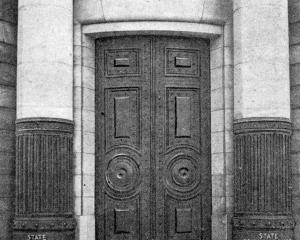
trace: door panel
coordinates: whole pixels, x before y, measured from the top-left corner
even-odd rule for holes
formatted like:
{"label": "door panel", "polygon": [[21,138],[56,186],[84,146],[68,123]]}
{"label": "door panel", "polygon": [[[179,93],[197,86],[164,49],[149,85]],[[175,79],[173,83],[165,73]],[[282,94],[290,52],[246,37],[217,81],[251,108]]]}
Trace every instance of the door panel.
{"label": "door panel", "polygon": [[96,61],[97,65],[96,84],[96,211],[97,239],[210,239],[211,190],[210,175],[210,102],[208,52],[208,46],[203,40],[165,37],[145,37],[108,38],[96,40]]}
{"label": "door panel", "polygon": [[150,111],[150,83],[151,73],[150,69],[151,63],[151,38],[138,38],[104,39],[96,41],[97,51],[97,77],[96,86],[97,90],[96,103],[96,160],[96,185],[97,239],[149,239],[150,229],[150,213],[149,208],[150,190],[149,186],[150,182]]}
{"label": "door panel", "polygon": [[208,51],[207,44],[201,40],[193,39],[178,39],[162,37],[155,40],[156,59],[157,99],[156,138],[157,144],[156,159],[158,168],[157,187],[157,216],[158,224],[157,229],[158,239],[210,239],[210,214],[211,204],[210,190],[210,116]]}

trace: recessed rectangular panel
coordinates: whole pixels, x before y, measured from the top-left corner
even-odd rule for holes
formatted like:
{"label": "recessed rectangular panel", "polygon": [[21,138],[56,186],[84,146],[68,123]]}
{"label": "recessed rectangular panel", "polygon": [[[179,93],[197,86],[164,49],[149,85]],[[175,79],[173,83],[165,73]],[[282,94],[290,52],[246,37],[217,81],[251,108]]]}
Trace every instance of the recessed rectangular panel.
{"label": "recessed rectangular panel", "polygon": [[107,151],[120,145],[125,145],[130,146],[136,149],[140,148],[141,139],[140,118],[140,101],[141,101],[139,88],[133,87],[126,87],[122,88],[113,88],[105,89],[105,112],[103,112],[103,116],[105,116],[105,146]]}
{"label": "recessed rectangular panel", "polygon": [[175,88],[171,87],[166,89],[166,139],[166,147],[170,148],[181,144],[193,146],[197,148],[199,147],[200,125],[201,127],[200,118],[200,99],[199,93],[200,89],[194,88]]}
{"label": "recessed rectangular panel", "polygon": [[201,238],[201,234],[203,227],[202,216],[201,212],[202,204],[201,195],[195,197],[184,199],[176,199],[176,196],[169,196],[173,193],[169,194],[166,194],[165,201],[165,226],[167,226],[166,233],[166,238],[164,239],[171,240],[194,239],[207,239],[205,238]]}
{"label": "recessed rectangular panel", "polygon": [[190,208],[186,208],[182,209],[176,208],[176,232],[179,233],[188,233],[192,232],[192,209]]}
{"label": "recessed rectangular panel", "polygon": [[105,75],[107,77],[119,77],[134,76],[138,76],[141,74],[140,63],[140,49],[111,49],[105,51],[105,61],[104,59]]}
{"label": "recessed rectangular panel", "polygon": [[194,77],[199,77],[200,75],[200,58],[199,51],[195,49],[187,49],[167,48],[166,50],[165,63],[165,75],[168,76]]}
{"label": "recessed rectangular panel", "polygon": [[103,233],[104,237],[100,239],[108,239],[121,240],[125,239],[142,240],[140,235],[141,231],[141,225],[140,198],[138,195],[130,199],[119,198],[115,196],[110,196],[106,193],[103,204],[103,212],[101,212],[101,215],[105,228]]}
{"label": "recessed rectangular panel", "polygon": [[175,66],[178,67],[183,67],[190,68],[191,66],[191,62],[190,58],[179,57],[175,57]]}
{"label": "recessed rectangular panel", "polygon": [[127,58],[116,58],[114,61],[114,66],[117,67],[126,67],[130,66],[129,59]]}
{"label": "recessed rectangular panel", "polygon": [[129,96],[125,96],[127,97],[115,97],[114,101],[114,105],[115,125],[115,137],[118,138],[129,138],[130,136],[130,101]]}
{"label": "recessed rectangular panel", "polygon": [[191,122],[191,101],[190,97],[176,97],[176,137],[189,137],[192,135],[190,134],[191,128],[190,130]]}
{"label": "recessed rectangular panel", "polygon": [[133,224],[133,217],[134,213],[129,209],[116,209],[114,210],[115,214],[115,233],[129,233],[131,232],[131,228]]}

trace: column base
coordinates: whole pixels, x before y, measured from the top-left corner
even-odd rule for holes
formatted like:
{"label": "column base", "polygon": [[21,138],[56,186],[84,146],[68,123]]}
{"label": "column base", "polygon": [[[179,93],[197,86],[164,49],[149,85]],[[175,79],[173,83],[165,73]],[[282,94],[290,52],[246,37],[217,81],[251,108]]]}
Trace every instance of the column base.
{"label": "column base", "polygon": [[234,174],[234,186],[235,200],[233,224],[233,240],[293,240],[295,223],[292,217],[292,207],[291,176],[292,178],[290,155],[290,139],[292,128],[290,121],[288,119],[276,118],[250,118],[237,121],[233,124],[234,136],[235,161]]}
{"label": "column base", "polygon": [[294,219],[290,216],[245,216],[241,217],[233,217],[233,240],[289,240],[293,240],[295,223]]}
{"label": "column base", "polygon": [[15,216],[13,224],[13,240],[75,240],[75,220],[72,215],[73,207],[73,191],[72,187],[73,183],[72,169],[73,159],[72,155],[73,147],[73,122],[64,119],[42,118],[17,119],[16,126],[16,207]]}
{"label": "column base", "polygon": [[54,217],[56,218],[44,217],[46,218],[38,217],[27,217],[29,218],[23,217],[25,218],[16,218],[13,223],[13,240],[75,240],[75,230],[76,224],[75,219],[71,218],[62,218]]}

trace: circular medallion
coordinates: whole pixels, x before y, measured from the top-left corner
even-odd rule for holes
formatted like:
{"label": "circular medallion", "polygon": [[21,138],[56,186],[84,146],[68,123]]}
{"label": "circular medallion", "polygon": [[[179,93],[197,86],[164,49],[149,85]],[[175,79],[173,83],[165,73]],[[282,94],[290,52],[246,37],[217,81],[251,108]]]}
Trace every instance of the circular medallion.
{"label": "circular medallion", "polygon": [[138,165],[137,165],[136,161],[128,156],[122,155],[123,156],[118,156],[114,158],[109,162],[106,173],[106,180],[109,187],[113,190],[119,192],[127,192],[135,189],[139,183],[140,174]]}
{"label": "circular medallion", "polygon": [[184,155],[179,155],[181,156],[177,156],[171,160],[167,166],[165,175],[166,177],[166,184],[169,189],[174,191],[183,193],[188,192],[190,192],[197,188],[200,182],[200,175],[199,171],[200,171],[198,163],[192,157]]}

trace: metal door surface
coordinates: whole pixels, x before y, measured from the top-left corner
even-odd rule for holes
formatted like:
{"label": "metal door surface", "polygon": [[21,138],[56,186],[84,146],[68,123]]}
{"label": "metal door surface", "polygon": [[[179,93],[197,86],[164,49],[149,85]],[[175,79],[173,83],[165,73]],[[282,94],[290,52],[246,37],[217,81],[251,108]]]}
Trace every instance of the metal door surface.
{"label": "metal door surface", "polygon": [[96,40],[96,194],[95,198],[97,239],[117,240],[122,239],[158,239],[202,239],[209,240],[211,235],[211,184],[210,161],[210,95],[209,72],[209,44],[203,40],[194,38],[156,37],[148,36],[131,36],[133,37],[105,38]]}

